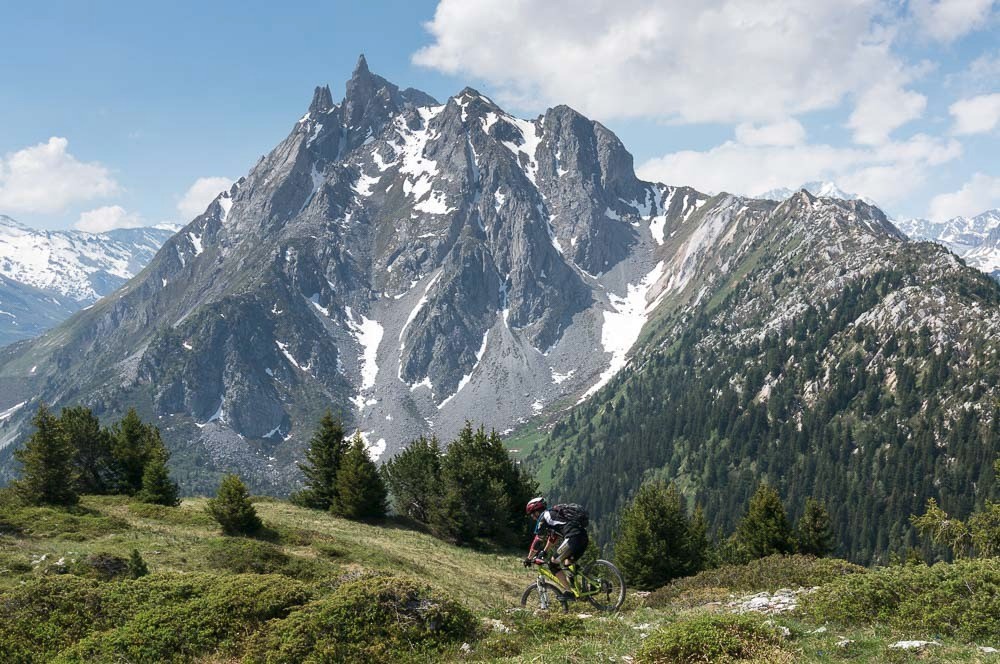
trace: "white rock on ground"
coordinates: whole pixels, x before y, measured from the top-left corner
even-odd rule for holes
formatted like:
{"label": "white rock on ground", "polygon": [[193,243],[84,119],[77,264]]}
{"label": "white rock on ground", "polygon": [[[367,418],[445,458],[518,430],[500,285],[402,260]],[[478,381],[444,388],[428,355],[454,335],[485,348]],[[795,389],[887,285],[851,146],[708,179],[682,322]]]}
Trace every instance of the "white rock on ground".
{"label": "white rock on ground", "polygon": [[941,646],[939,642],[934,641],[914,640],[908,641],[899,641],[889,645],[889,648],[894,649],[902,649],[906,650],[917,649],[922,649],[931,646]]}

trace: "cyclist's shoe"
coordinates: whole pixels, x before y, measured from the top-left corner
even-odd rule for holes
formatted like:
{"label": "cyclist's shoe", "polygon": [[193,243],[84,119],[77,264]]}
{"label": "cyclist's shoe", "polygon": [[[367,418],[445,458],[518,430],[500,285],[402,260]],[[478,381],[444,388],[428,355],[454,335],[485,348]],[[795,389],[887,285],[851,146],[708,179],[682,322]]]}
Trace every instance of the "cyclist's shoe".
{"label": "cyclist's shoe", "polygon": [[555,593],[556,600],[562,603],[574,600],[575,596],[572,591],[560,592]]}

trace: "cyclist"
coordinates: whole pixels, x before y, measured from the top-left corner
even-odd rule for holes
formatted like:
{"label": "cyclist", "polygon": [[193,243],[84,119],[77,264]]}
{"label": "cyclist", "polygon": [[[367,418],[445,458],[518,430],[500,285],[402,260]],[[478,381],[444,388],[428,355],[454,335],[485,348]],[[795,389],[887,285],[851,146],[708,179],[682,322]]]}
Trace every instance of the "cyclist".
{"label": "cyclist", "polygon": [[524,563],[526,567],[530,566],[539,555],[545,556],[556,542],[561,540],[549,562],[550,570],[555,574],[562,585],[563,595],[557,599],[561,600],[572,596],[571,586],[565,573],[584,553],[589,543],[589,537],[587,532],[588,518],[586,511],[577,504],[558,504],[548,509],[544,497],[536,497],[528,502],[525,509],[527,515],[536,521],[535,535]]}

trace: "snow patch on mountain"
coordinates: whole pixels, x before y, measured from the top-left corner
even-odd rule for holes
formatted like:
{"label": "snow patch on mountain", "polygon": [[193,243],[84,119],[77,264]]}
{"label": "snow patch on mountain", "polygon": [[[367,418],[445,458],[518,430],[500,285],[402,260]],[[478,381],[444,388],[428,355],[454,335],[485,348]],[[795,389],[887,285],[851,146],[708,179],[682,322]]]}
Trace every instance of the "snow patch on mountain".
{"label": "snow patch on mountain", "polygon": [[625,366],[627,354],[638,338],[655,304],[651,306],[648,301],[648,297],[653,287],[663,275],[666,262],[660,261],[655,268],[638,282],[627,286],[625,296],[618,296],[609,292],[608,297],[613,310],[603,312],[604,321],[601,333],[601,340],[604,352],[613,354],[609,366],[600,376],[598,380],[581,398],[579,404],[594,394]]}

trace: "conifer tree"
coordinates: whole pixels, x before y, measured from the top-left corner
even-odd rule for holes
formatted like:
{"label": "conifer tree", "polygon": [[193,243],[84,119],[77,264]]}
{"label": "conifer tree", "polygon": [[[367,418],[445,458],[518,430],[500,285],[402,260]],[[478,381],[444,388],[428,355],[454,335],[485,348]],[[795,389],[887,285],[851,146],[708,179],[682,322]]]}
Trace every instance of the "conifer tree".
{"label": "conifer tree", "polygon": [[128,576],[132,579],[136,579],[149,574],[148,566],[137,549],[132,549],[128,563]]}
{"label": "conifer tree", "polygon": [[14,452],[14,456],[22,465],[22,476],[15,485],[18,494],[27,502],[32,504],[75,505],[78,501],[75,469],[73,465],[73,450],[59,421],[43,403],[31,421],[36,429],[23,448]]}
{"label": "conifer tree", "polygon": [[695,526],[687,516],[684,499],[674,486],[658,480],[642,485],[631,502],[622,512],[614,550],[617,563],[631,585],[641,589],[655,589],[675,578],[692,574],[699,570],[706,544],[703,519]]}
{"label": "conifer tree", "polygon": [[809,496],[806,500],[804,512],[797,524],[796,532],[797,546],[800,553],[821,557],[830,553],[834,547],[834,540],[829,513],[823,503]]}
{"label": "conifer tree", "polygon": [[166,453],[158,428],[153,425],[148,425],[141,420],[134,408],[130,408],[126,415],[112,427],[112,451],[118,492],[133,496],[142,489],[143,477],[146,464],[157,455]]}
{"label": "conifer tree", "polygon": [[83,406],[75,406],[61,409],[60,422],[74,451],[74,463],[79,473],[77,490],[82,494],[103,494],[112,489],[111,485],[114,479],[114,464],[112,456],[111,436],[90,409]]}
{"label": "conifer tree", "polygon": [[228,535],[251,535],[262,529],[262,523],[251,501],[248,489],[238,476],[234,474],[227,474],[221,483],[216,496],[208,501],[207,511],[222,527],[224,533]]}
{"label": "conifer tree", "polygon": [[147,463],[144,469],[142,487],[136,496],[139,501],[146,503],[168,506],[179,506],[179,487],[170,477],[166,463],[167,459],[166,452],[162,454],[156,454]]}
{"label": "conifer tree", "polygon": [[329,409],[320,420],[319,426],[310,441],[310,448],[305,452],[306,463],[298,464],[306,479],[304,488],[290,497],[294,504],[315,509],[329,510],[335,502],[337,489],[337,475],[348,446],[345,440],[341,418],[334,418]]}
{"label": "conifer tree", "polygon": [[474,432],[471,423],[467,422],[457,439],[451,443],[441,462],[441,498],[430,512],[431,529],[439,536],[460,543],[472,543],[479,539],[486,539],[503,544],[513,544],[526,537],[528,525],[523,513],[524,505],[538,491],[534,480],[514,462],[496,431],[487,435],[483,427]]}
{"label": "conifer tree", "polygon": [[386,488],[375,464],[368,455],[360,432],[356,432],[347,451],[344,455],[337,474],[336,495],[332,510],[336,515],[353,520],[374,520],[384,518],[386,514]]}
{"label": "conifer tree", "polygon": [[404,450],[382,465],[381,471],[392,499],[395,512],[425,524],[429,523],[431,510],[440,497],[441,453],[439,442],[436,437],[428,439],[422,436],[415,440]]}
{"label": "conifer tree", "polygon": [[745,557],[752,560],[776,553],[792,553],[794,545],[792,529],[788,522],[787,515],[776,490],[766,484],[761,484],[750,500],[747,511],[738,525],[735,536],[739,549]]}

